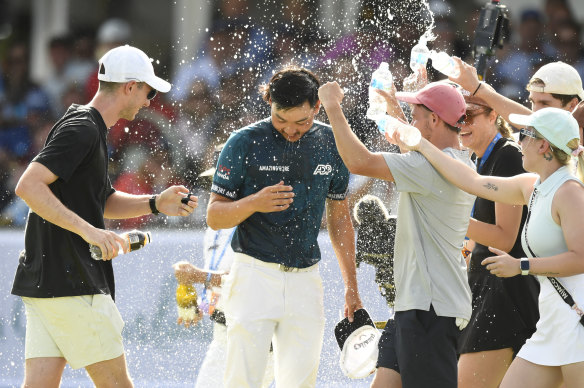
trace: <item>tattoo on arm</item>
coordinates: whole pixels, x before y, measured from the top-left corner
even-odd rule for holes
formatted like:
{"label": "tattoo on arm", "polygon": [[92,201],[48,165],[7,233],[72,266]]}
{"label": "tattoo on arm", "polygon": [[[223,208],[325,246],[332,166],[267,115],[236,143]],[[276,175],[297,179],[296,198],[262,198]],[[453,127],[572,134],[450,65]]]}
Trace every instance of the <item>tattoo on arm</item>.
{"label": "tattoo on arm", "polygon": [[484,186],[485,188],[489,190],[498,191],[498,187],[494,184],[490,183],[486,183]]}
{"label": "tattoo on arm", "polygon": [[545,152],[543,156],[545,160],[549,162],[550,161],[553,159],[553,155],[552,152]]}

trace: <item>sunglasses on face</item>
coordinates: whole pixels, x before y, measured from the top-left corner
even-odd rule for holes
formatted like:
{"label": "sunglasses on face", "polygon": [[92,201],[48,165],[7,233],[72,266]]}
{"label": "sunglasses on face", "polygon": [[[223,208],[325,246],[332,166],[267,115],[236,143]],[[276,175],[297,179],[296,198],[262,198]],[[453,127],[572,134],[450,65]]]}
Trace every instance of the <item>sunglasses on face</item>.
{"label": "sunglasses on face", "polygon": [[524,128],[521,128],[520,130],[519,137],[519,141],[523,142],[525,139],[525,137],[529,137],[535,139],[537,139],[537,137],[533,128],[534,127],[528,127]]}
{"label": "sunglasses on face", "polygon": [[151,88],[150,92],[147,94],[147,98],[148,100],[152,100],[157,94],[157,90],[152,88]]}
{"label": "sunglasses on face", "polygon": [[467,110],[465,114],[464,121],[463,119],[462,124],[468,125],[472,125],[474,122],[475,117],[476,117],[486,112],[483,108],[479,110],[475,110],[471,111]]}

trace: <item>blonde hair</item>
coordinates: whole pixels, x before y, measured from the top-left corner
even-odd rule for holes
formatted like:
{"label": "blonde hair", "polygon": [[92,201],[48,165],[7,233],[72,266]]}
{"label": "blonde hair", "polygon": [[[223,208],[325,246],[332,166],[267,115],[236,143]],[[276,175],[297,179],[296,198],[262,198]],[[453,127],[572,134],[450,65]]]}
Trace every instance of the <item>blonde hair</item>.
{"label": "blonde hair", "polygon": [[[562,165],[567,165],[571,162],[572,156],[571,154],[568,154],[564,151],[552,145],[551,149],[554,156]],[[584,182],[584,152],[581,152],[578,156],[577,168],[576,175],[580,181]],[[573,138],[575,139],[570,140],[567,145],[571,150],[575,150],[579,147],[580,143],[578,138]]]}
{"label": "blonde hair", "polygon": [[512,129],[508,122],[502,117],[503,116],[498,115],[496,121],[496,125],[497,129],[502,136],[506,138],[512,138]]}

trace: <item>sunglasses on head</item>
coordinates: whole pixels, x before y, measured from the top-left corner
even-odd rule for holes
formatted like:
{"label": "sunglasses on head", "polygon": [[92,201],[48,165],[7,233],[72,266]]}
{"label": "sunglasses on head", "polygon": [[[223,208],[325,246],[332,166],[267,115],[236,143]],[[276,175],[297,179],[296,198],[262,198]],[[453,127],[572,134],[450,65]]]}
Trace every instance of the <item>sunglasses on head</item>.
{"label": "sunglasses on head", "polygon": [[526,127],[520,129],[519,137],[519,141],[523,142],[525,138],[525,137],[529,137],[535,139],[539,138],[537,137],[534,129],[532,128],[534,127]]}

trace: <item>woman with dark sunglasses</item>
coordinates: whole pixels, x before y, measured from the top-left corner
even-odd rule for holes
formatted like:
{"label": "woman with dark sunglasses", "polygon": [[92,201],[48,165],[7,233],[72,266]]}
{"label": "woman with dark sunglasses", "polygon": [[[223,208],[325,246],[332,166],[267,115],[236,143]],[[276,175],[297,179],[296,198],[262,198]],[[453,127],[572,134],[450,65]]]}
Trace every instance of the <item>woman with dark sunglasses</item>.
{"label": "woman with dark sunglasses", "polygon": [[[497,255],[483,260],[482,264],[494,275],[507,278],[519,275],[536,275],[541,287],[538,300],[540,317],[536,331],[520,350],[502,381],[500,387],[556,387],[563,383],[568,387],[584,387],[584,313],[579,306],[584,307],[584,248],[581,224],[584,216],[584,147],[580,144],[578,123],[569,112],[555,108],[544,108],[530,115],[510,115],[511,122],[526,127],[522,131],[521,149],[523,156],[523,167],[530,172],[507,178],[481,175],[456,160],[443,155],[441,151],[423,139],[417,146],[408,147],[397,139],[399,146],[421,152],[445,178],[465,191],[490,200],[515,205],[529,205],[528,215],[522,233],[522,245],[527,257],[518,260],[501,250],[493,247],[488,249]],[[577,176],[572,175],[571,157],[578,157]]]}
{"label": "woman with dark sunglasses", "polygon": [[[460,388],[473,387],[498,387],[514,356],[533,333],[539,317],[537,303],[539,287],[536,278],[530,277],[499,278],[491,274],[481,263],[486,258],[494,255],[487,247],[493,246],[515,257],[524,257],[519,235],[525,219],[526,207],[500,203],[477,197],[473,210],[467,236],[474,244],[469,262],[468,282],[472,293],[472,314],[469,324],[462,332],[459,342],[458,383]],[[511,139],[511,127],[485,101],[462,89],[467,105],[466,117],[462,125],[460,134],[461,144],[474,152],[478,174],[486,176],[509,177],[524,173],[521,152],[518,145]]]}

